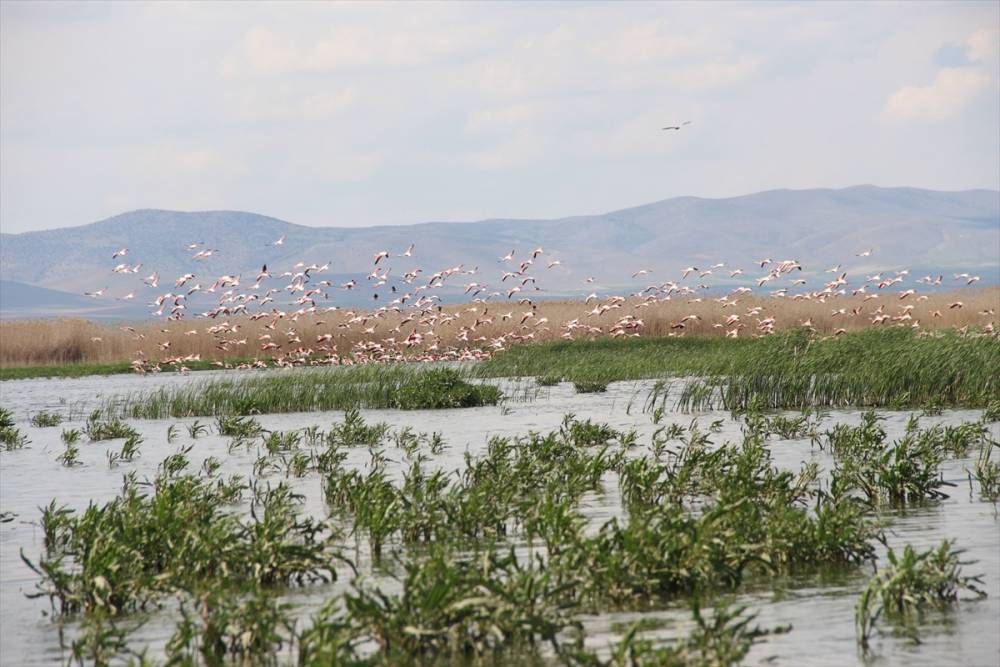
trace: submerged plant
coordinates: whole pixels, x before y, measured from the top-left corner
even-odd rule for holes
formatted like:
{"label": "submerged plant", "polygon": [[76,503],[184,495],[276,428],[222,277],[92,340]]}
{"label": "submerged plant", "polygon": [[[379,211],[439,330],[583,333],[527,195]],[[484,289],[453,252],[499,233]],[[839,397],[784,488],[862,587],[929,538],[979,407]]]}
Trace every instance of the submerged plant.
{"label": "submerged plant", "polygon": [[973,478],[978,482],[980,496],[986,500],[996,503],[1000,496],[1000,463],[990,459],[994,449],[1000,448],[1000,444],[989,439],[981,444],[978,455],[972,470],[968,470],[970,487],[970,493]]}
{"label": "submerged plant", "polygon": [[976,585],[982,585],[982,575],[968,576],[962,574],[961,566],[972,564],[960,560],[961,550],[955,550],[953,541],[943,540],[939,547],[920,552],[915,551],[911,545],[906,545],[901,556],[889,547],[887,555],[889,564],[872,578],[857,602],[855,614],[858,640],[866,649],[876,623],[883,616],[895,620],[913,620],[914,615],[929,607],[946,608],[955,604],[962,590],[970,591],[979,599],[987,594]]}
{"label": "submerged plant", "polygon": [[755,613],[746,614],[746,607],[732,607],[718,603],[709,618],[702,610],[698,596],[693,596],[691,606],[695,628],[688,636],[669,642],[642,638],[639,634],[643,625],[641,621],[633,624],[617,644],[612,646],[610,658],[606,659],[582,647],[582,641],[571,649],[564,649],[560,655],[567,664],[583,667],[638,667],[642,666],[677,667],[703,666],[708,667],[734,667],[741,664],[753,645],[770,635],[791,631],[791,625],[765,629],[751,623],[757,618]]}
{"label": "submerged plant", "polygon": [[83,464],[82,463],[79,458],[79,447],[71,443],[66,443],[64,451],[60,455],[56,457],[56,460],[66,467],[70,467]]}
{"label": "submerged plant", "polygon": [[204,424],[197,420],[188,426],[188,431],[190,439],[196,439],[199,437],[208,433],[208,425]]}
{"label": "submerged plant", "polygon": [[253,438],[260,434],[263,430],[260,424],[251,417],[245,417],[229,415],[220,415],[217,420],[216,429],[219,435],[230,437],[237,439],[248,439]]}
{"label": "submerged plant", "polygon": [[92,442],[112,439],[127,438],[131,436],[138,436],[137,431],[119,419],[115,418],[106,420],[101,419],[99,410],[95,410],[88,419],[85,426],[85,431],[88,437]]}
{"label": "submerged plant", "polygon": [[223,588],[213,588],[194,599],[182,599],[180,609],[182,618],[165,648],[171,663],[190,664],[222,664],[228,660],[258,664],[266,656],[274,655],[293,635],[294,626],[288,604],[279,602],[273,594],[262,588],[255,587],[247,594],[239,594]]}
{"label": "submerged plant", "polygon": [[63,421],[63,417],[57,413],[50,412],[43,410],[34,414],[30,419],[31,424],[36,427],[53,427],[57,426]]}
{"label": "submerged plant", "polygon": [[139,448],[143,441],[142,438],[136,435],[132,435],[127,438],[123,444],[120,452],[108,451],[107,456],[110,468],[116,465],[120,462],[131,462],[139,450]]}
{"label": "submerged plant", "polygon": [[609,382],[597,380],[574,380],[573,385],[576,393],[602,393],[607,391]]}
{"label": "submerged plant", "polygon": [[16,427],[12,411],[0,407],[0,448],[4,451],[11,451],[25,447],[29,442],[26,435],[22,434]]}

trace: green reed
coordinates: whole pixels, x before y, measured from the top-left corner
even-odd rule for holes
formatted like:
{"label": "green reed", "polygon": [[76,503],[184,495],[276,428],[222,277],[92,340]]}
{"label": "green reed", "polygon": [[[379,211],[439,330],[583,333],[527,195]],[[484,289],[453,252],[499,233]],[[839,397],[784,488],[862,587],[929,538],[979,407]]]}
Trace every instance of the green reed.
{"label": "green reed", "polygon": [[292,369],[236,378],[218,378],[186,385],[115,397],[106,401],[101,409],[104,414],[116,417],[149,418],[196,416],[239,416],[272,413],[367,408],[429,409],[497,404],[501,397],[499,390],[491,385],[470,384],[454,369],[429,369],[414,365],[368,365],[345,368],[309,369]]}
{"label": "green reed", "polygon": [[732,410],[746,407],[755,397],[769,408],[800,408],[812,406],[919,406],[937,401],[943,405],[984,406],[1000,398],[1000,381],[993,369],[1000,367],[1000,338],[944,333],[923,336],[903,329],[871,329],[830,338],[815,337],[802,330],[753,339],[694,338],[639,338],[624,340],[605,339],[516,346],[479,365],[474,371],[481,377],[526,376],[559,376],[574,381],[602,382],[671,377],[685,378],[679,405],[685,409],[720,407]]}

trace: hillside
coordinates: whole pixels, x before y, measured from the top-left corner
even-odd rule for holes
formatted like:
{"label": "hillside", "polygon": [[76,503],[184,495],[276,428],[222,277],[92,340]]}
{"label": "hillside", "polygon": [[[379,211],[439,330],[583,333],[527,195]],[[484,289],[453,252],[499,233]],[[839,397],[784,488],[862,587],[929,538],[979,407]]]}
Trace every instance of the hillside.
{"label": "hillside", "polygon": [[[911,273],[969,271],[981,275],[984,284],[1000,282],[1000,192],[983,190],[952,192],[860,186],[842,189],[777,190],[724,199],[676,198],[605,214],[549,220],[488,220],[472,223],[431,223],[361,228],[307,227],[252,213],[229,211],[191,212],[137,210],[78,227],[0,236],[0,273],[3,279],[77,294],[107,286],[113,298],[142,285],[139,279],[157,269],[168,290],[176,276],[194,272],[203,283],[223,274],[255,275],[264,262],[273,270],[289,270],[297,262],[328,264],[338,280],[365,276],[371,271],[373,254],[384,249],[398,256],[410,243],[417,245],[412,258],[390,258],[394,277],[419,265],[426,275],[461,264],[482,269],[474,280],[499,286],[499,257],[516,248],[515,258],[524,258],[536,245],[545,248],[545,259],[562,261],[562,267],[532,269],[548,294],[580,293],[586,276],[594,276],[597,289],[626,289],[678,277],[680,268],[726,262],[727,270],[739,266],[750,278],[760,273],[753,260],[765,257],[798,259],[805,267],[804,275],[819,279],[830,265],[843,264],[855,273],[909,269]],[[207,261],[194,261],[185,246],[198,242],[218,252]],[[110,269],[118,262],[143,263],[138,275],[113,275]],[[126,258],[112,261],[111,254],[122,247],[130,248]],[[651,270],[651,275],[633,281],[630,274],[641,268]],[[872,248],[873,256],[858,260],[857,253]],[[283,236],[287,238],[280,248],[269,244]]]}

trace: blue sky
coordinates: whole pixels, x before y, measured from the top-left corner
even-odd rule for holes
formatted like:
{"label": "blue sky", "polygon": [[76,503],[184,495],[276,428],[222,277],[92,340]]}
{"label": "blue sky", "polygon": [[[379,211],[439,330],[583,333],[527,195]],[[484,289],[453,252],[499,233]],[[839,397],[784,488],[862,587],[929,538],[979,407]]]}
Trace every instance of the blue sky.
{"label": "blue sky", "polygon": [[[497,3],[463,4],[5,3],[0,4],[0,218],[5,233],[81,224],[137,208],[249,210],[308,225],[354,226],[497,217],[551,217],[608,211],[681,195],[721,197],[774,188],[838,187],[862,183],[947,189],[1000,188],[1000,7],[999,3]],[[662,132],[662,125],[692,120],[681,132]]]}

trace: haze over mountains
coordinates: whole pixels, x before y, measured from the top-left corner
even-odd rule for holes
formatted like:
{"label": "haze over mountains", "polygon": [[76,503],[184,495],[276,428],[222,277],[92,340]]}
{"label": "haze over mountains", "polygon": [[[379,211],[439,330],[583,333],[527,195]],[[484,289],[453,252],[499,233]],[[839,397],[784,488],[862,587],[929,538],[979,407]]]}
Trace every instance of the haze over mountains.
{"label": "haze over mountains", "polygon": [[[803,276],[821,282],[826,269],[840,263],[860,285],[866,273],[909,269],[912,277],[930,273],[972,272],[981,276],[983,284],[1000,283],[1000,192],[987,190],[944,192],[917,189],[859,186],[842,189],[777,190],[724,199],[676,198],[605,214],[549,220],[488,220],[472,223],[439,223],[359,228],[308,227],[257,214],[233,211],[185,212],[141,209],[82,226],[18,234],[0,234],[0,313],[4,317],[79,314],[101,317],[140,317],[149,310],[142,306],[157,294],[170,291],[177,276],[193,272],[201,284],[211,284],[218,276],[242,274],[249,285],[265,262],[273,273],[289,270],[298,262],[331,265],[322,277],[337,284],[354,278],[360,290],[329,289],[331,305],[373,304],[366,280],[376,251],[388,250],[394,278],[415,267],[423,268],[422,284],[431,273],[461,264],[468,269],[479,266],[479,274],[459,279],[462,284],[474,281],[500,290],[501,256],[515,249],[515,258],[523,259],[538,245],[546,251],[532,269],[545,296],[638,290],[649,284],[679,279],[681,268],[726,262],[726,271],[716,270],[715,285],[733,269],[743,268],[747,284],[762,272],[753,259],[796,259],[804,265]],[[195,261],[186,246],[197,241],[218,252],[207,261]],[[143,263],[138,274],[112,274],[111,269],[119,262]],[[160,289],[146,288],[141,279],[156,270],[161,275]],[[108,286],[108,296],[81,301],[83,293]],[[412,258],[396,257],[412,243],[415,247]],[[112,261],[112,253],[125,246],[128,256]],[[133,302],[115,301],[132,290],[137,294]],[[272,278],[266,285],[279,288],[288,280]],[[633,271],[648,269],[651,274],[632,280]],[[872,256],[858,259],[857,254],[872,248]],[[561,266],[545,269],[551,260],[561,260]],[[282,246],[269,245],[284,235]],[[582,282],[593,275],[593,285]]]}

